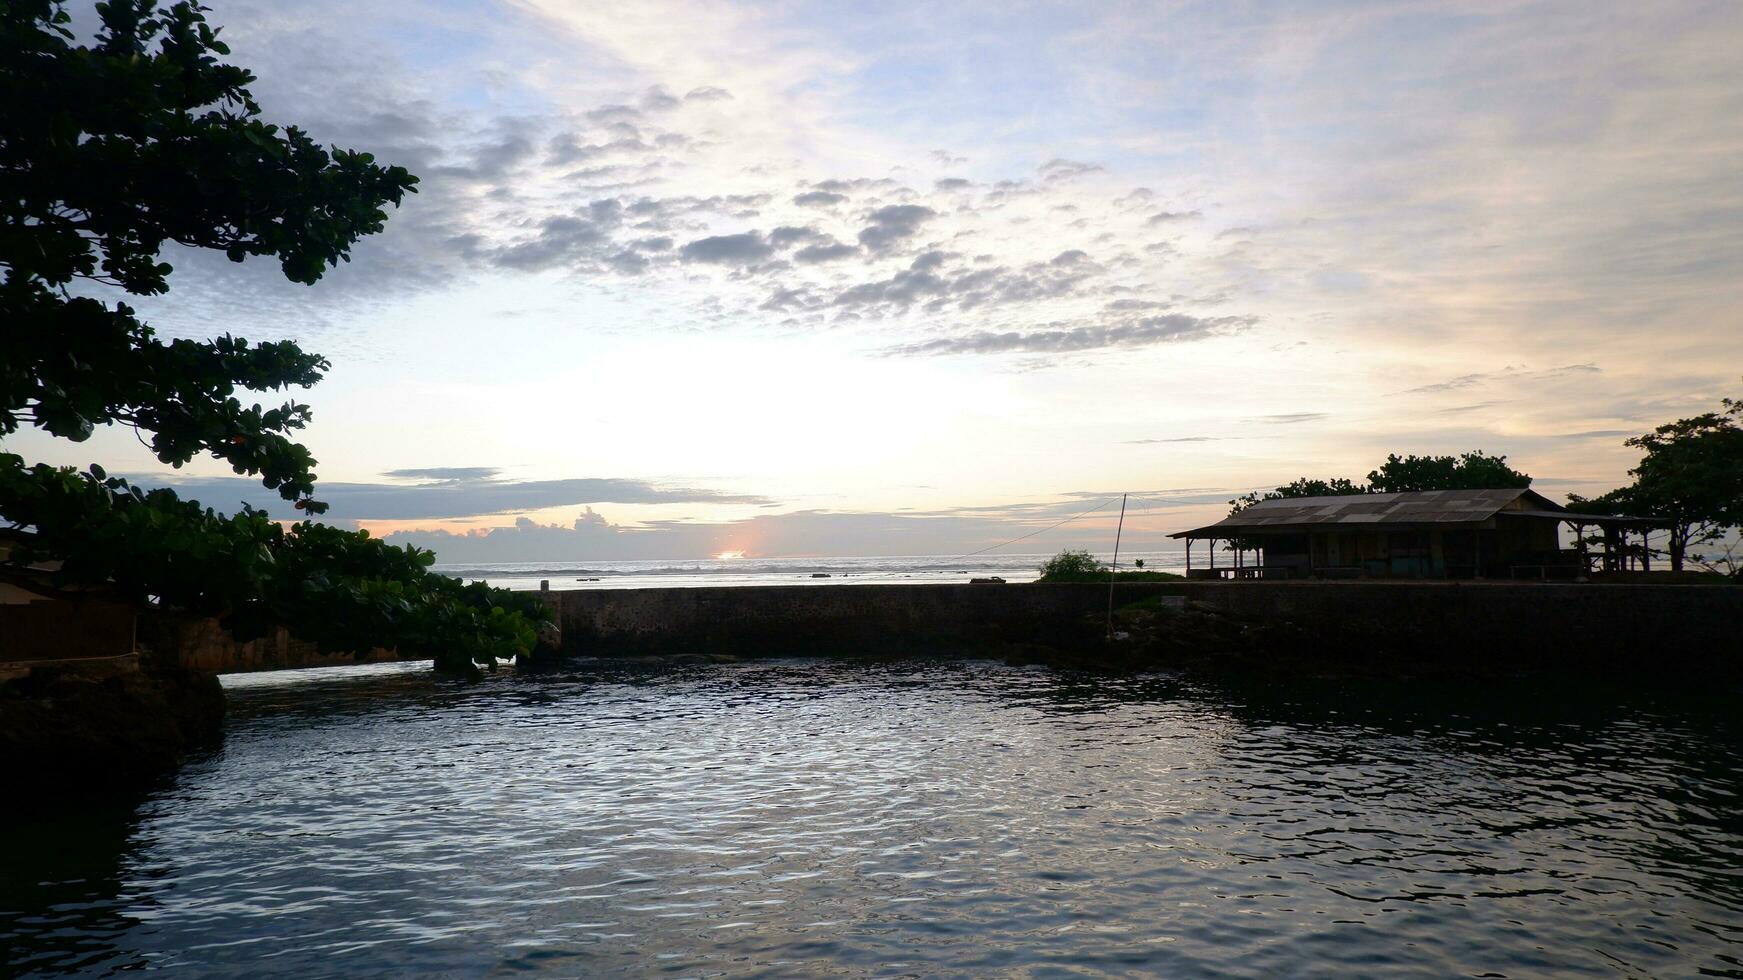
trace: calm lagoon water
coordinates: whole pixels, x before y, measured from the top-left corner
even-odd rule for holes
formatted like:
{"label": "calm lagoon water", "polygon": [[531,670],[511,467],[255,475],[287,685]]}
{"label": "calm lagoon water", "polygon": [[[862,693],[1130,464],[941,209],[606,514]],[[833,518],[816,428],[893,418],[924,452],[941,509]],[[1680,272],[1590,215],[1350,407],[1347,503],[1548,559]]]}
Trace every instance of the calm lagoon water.
{"label": "calm lagoon water", "polygon": [[11,972],[92,974],[155,966],[188,976],[782,975],[1585,976],[1743,976],[1743,721],[1728,698],[1697,700],[1552,687],[1212,686],[1171,677],[1095,678],[983,662],[780,661],[698,666],[591,665],[557,677],[500,676],[466,687],[409,664],[228,678],[233,710],[227,742],[133,806],[12,829],[0,883],[0,944]]}

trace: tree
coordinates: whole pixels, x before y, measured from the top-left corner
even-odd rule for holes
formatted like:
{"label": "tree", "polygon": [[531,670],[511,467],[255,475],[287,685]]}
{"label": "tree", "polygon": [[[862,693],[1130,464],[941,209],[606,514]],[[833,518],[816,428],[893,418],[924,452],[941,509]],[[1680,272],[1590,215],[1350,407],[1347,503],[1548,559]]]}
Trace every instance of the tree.
{"label": "tree", "polygon": [[1713,565],[1691,549],[1724,540],[1730,530],[1743,526],[1743,416],[1743,400],[1723,399],[1722,409],[1658,426],[1652,432],[1627,440],[1625,444],[1645,451],[1641,461],[1629,472],[1635,482],[1592,499],[1570,496],[1570,506],[1581,511],[1651,518],[1669,531],[1666,552],[1673,571],[1682,571],[1690,558],[1703,565]]}
{"label": "tree", "polygon": [[1413,491],[1521,488],[1529,487],[1532,477],[1506,466],[1506,456],[1490,456],[1479,449],[1456,456],[1399,456],[1391,453],[1382,467],[1368,473],[1366,485],[1345,478],[1321,479],[1304,477],[1264,493],[1253,491],[1229,501],[1232,516],[1264,500],[1287,499]]}
{"label": "tree", "polygon": [[1327,496],[1363,494],[1369,492],[1367,488],[1344,478],[1325,480],[1303,477],[1263,494],[1254,491],[1229,501],[1231,508],[1231,515],[1244,510],[1263,500],[1286,499]]}
{"label": "tree", "polygon": [[1382,466],[1368,474],[1369,491],[1380,493],[1440,490],[1461,490],[1529,488],[1531,477],[1506,465],[1506,456],[1489,456],[1480,449],[1455,456],[1410,456],[1402,458],[1392,453]]}
{"label": "tree", "polygon": [[[368,153],[319,147],[301,130],[266,123],[247,89],[253,75],[218,59],[229,52],[196,3],[123,0],[96,4],[102,25],[92,44],[76,44],[62,0],[4,0],[0,34],[0,99],[6,107],[0,150],[0,438],[26,425],[81,442],[103,425],[135,429],[160,461],[178,467],[206,453],[263,482],[305,515],[319,514],[312,454],[291,438],[311,417],[307,404],[247,405],[236,393],[308,388],[330,365],[288,341],[253,343],[229,334],[209,341],[159,339],[126,303],[101,298],[106,291],[152,296],[168,291],[171,266],[160,257],[167,244],[218,250],[234,261],[270,256],[291,281],[312,285],[362,237],[377,232],[417,179],[400,167],[378,165]],[[225,616],[237,628],[259,627],[262,615],[292,616],[291,628],[329,643],[393,646],[435,654],[444,665],[465,668],[524,648],[543,607],[499,590],[471,590],[428,571],[429,553],[387,547],[363,534],[304,522],[288,529],[251,510],[227,518],[166,491],[141,492],[95,468],[81,475],[0,452],[0,518],[34,532],[8,562],[59,560],[62,581],[109,581],[123,591]]]}
{"label": "tree", "polygon": [[1106,571],[1103,565],[1086,550],[1065,550],[1046,561],[1040,568],[1039,582],[1075,582],[1084,581]]}

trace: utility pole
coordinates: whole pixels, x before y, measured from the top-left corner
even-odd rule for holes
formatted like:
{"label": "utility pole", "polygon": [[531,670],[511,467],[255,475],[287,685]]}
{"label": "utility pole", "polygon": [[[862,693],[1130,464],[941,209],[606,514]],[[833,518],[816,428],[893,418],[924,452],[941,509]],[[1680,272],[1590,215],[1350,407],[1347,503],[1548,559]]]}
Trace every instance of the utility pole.
{"label": "utility pole", "polygon": [[1128,495],[1123,493],[1119,521],[1116,531],[1116,538],[1110,572],[1107,614],[1107,637],[1111,640],[1113,636],[1112,621],[1112,616],[1114,597],[1114,589],[1116,576],[1121,535],[1123,531],[1123,521]]}

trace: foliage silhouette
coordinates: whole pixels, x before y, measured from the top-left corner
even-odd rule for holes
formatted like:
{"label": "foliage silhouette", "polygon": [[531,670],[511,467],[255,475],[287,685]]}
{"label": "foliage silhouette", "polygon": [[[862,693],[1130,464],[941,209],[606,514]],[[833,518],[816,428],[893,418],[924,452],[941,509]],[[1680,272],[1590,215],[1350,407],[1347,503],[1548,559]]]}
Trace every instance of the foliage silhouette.
{"label": "foliage silhouette", "polygon": [[[159,339],[126,303],[99,298],[107,290],[146,296],[166,293],[172,268],[160,255],[169,244],[222,251],[232,261],[271,257],[291,281],[312,285],[363,236],[376,233],[417,180],[401,167],[378,165],[368,153],[319,147],[300,129],[266,123],[247,89],[253,75],[218,59],[229,52],[196,3],[117,0],[96,5],[103,25],[90,44],[77,43],[61,0],[6,0],[0,14],[0,101],[6,106],[0,163],[0,438],[27,425],[80,442],[105,425],[131,426],[161,462],[178,467],[206,453],[273,489],[305,515],[318,514],[313,455],[291,437],[311,420],[309,406],[288,400],[276,408],[244,403],[238,391],[269,392],[315,385],[330,364],[289,341],[254,343],[228,334],[209,341]],[[429,572],[430,553],[390,547],[359,533],[304,522],[285,529],[253,509],[228,518],[165,490],[142,492],[94,467],[86,474],[39,465],[7,452],[0,455],[0,518],[33,531],[7,562],[59,560],[61,582],[109,582],[129,594],[223,617],[244,636],[276,620],[331,649],[389,646],[436,656],[439,666],[462,670],[531,648],[535,624],[547,615],[534,598],[463,585]]]}

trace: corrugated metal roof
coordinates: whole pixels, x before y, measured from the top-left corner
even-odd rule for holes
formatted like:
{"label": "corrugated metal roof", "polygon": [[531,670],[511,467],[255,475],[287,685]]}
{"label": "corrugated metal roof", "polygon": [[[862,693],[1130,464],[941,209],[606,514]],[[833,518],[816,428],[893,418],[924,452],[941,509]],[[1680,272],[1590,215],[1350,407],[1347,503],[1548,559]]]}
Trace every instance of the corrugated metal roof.
{"label": "corrugated metal roof", "polygon": [[1176,534],[1176,538],[1214,530],[1333,524],[1343,525],[1436,524],[1475,523],[1486,521],[1523,496],[1530,516],[1547,517],[1566,513],[1565,509],[1539,494],[1527,489],[1429,491],[1265,500],[1210,526]]}

